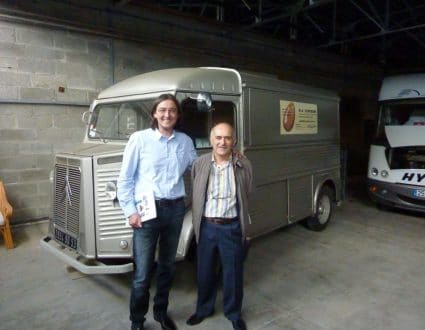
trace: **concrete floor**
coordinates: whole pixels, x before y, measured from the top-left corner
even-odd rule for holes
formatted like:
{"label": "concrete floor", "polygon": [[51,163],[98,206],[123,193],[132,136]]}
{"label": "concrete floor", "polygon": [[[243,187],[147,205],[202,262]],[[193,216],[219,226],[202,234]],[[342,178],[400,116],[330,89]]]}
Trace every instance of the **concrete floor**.
{"label": "concrete floor", "polygon": [[[337,209],[333,220],[325,231],[320,233],[311,232],[298,224],[278,231],[254,241],[246,263],[245,294],[243,313],[249,329],[386,329],[425,329],[425,220],[422,215],[403,212],[392,212],[377,210],[361,192],[364,187],[360,186],[353,189],[358,193],[350,193],[342,206]],[[47,231],[47,223],[40,223],[35,225],[15,227],[13,232],[17,247],[12,250],[6,250],[0,241],[0,329],[129,329],[128,304],[131,275],[87,276],[74,271],[40,249],[38,241]],[[186,326],[185,321],[194,310],[196,291],[194,265],[185,261],[178,264],[177,275],[171,297],[170,313],[180,329],[232,329],[231,324],[222,316],[221,299],[219,295],[215,315],[196,327]],[[146,329],[161,329],[149,311]]]}

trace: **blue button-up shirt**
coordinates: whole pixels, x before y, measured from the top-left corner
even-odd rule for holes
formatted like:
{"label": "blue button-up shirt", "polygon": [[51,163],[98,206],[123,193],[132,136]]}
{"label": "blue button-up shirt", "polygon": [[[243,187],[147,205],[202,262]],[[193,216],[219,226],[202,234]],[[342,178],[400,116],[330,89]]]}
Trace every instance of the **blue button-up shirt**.
{"label": "blue button-up shirt", "polygon": [[148,129],[136,132],[131,135],[124,151],[123,161],[117,185],[117,193],[118,199],[126,217],[127,217],[137,212],[135,202],[135,195],[148,191],[153,191],[155,199],[167,198],[168,199],[173,199],[181,197],[185,195],[185,191],[183,177],[185,170],[190,166],[197,157],[196,151],[190,137],[183,133],[175,131],[170,137],[162,136],[158,130]]}

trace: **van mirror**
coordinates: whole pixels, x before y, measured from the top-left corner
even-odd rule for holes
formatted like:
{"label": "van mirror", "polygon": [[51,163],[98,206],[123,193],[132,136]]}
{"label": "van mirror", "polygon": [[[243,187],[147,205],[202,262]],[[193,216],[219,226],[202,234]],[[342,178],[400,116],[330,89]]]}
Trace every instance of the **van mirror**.
{"label": "van mirror", "polygon": [[211,94],[204,92],[200,92],[197,96],[196,100],[197,102],[197,110],[200,112],[207,112],[211,111],[212,107],[212,99]]}
{"label": "van mirror", "polygon": [[84,124],[88,125],[89,123],[91,114],[90,111],[86,111],[82,113],[81,119]]}

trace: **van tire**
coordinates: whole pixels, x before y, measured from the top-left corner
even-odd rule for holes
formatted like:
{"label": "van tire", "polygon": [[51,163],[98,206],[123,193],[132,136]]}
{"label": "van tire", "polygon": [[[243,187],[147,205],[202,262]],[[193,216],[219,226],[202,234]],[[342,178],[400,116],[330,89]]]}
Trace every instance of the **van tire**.
{"label": "van tire", "polygon": [[308,229],[315,231],[320,231],[324,230],[331,219],[333,212],[335,204],[335,195],[333,190],[328,186],[323,186],[320,191],[316,204],[315,214],[311,217],[306,220],[306,225]]}

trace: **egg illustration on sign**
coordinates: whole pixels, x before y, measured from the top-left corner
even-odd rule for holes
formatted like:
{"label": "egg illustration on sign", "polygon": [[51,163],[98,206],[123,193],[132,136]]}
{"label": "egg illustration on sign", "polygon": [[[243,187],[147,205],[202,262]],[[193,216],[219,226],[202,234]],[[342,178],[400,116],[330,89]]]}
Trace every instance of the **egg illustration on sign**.
{"label": "egg illustration on sign", "polygon": [[290,102],[284,111],[283,116],[283,121],[282,123],[285,130],[289,132],[290,131],[291,131],[294,125],[295,121],[295,106],[293,102]]}

